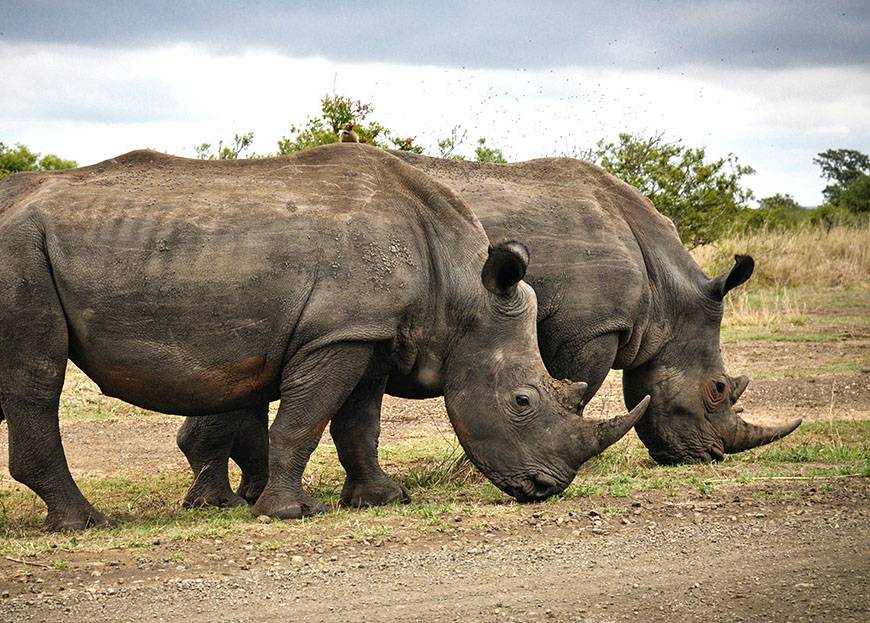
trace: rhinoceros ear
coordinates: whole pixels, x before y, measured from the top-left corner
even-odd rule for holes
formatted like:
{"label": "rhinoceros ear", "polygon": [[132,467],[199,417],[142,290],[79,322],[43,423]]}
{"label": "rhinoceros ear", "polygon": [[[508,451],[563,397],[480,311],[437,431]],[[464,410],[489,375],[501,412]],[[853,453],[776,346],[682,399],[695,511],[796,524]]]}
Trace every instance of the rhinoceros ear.
{"label": "rhinoceros ear", "polygon": [[514,241],[506,241],[489,247],[489,256],[484,266],[481,276],[483,284],[489,291],[499,295],[509,295],[513,293],[518,283],[525,275],[529,260],[528,249],[521,243]]}
{"label": "rhinoceros ear", "polygon": [[753,273],[755,264],[753,258],[747,255],[734,255],[735,264],[730,271],[719,276],[711,280],[712,296],[720,300],[731,290],[747,281]]}

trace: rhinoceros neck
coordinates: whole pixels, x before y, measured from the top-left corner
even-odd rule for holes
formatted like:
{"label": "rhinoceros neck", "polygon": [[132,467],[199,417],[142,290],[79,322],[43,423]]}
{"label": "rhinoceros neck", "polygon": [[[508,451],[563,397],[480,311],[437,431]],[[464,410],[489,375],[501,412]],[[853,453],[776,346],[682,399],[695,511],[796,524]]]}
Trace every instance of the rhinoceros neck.
{"label": "rhinoceros neck", "polygon": [[644,199],[644,205],[632,205],[623,210],[623,217],[635,236],[643,261],[649,293],[649,304],[643,319],[643,337],[636,358],[623,367],[630,369],[649,363],[687,334],[687,325],[716,313],[712,302],[702,293],[702,287],[707,278],[682,243],[672,223],[653,208],[651,203]]}
{"label": "rhinoceros neck", "polygon": [[672,223],[662,215],[637,190],[590,163],[567,158],[548,158],[507,165],[493,165],[442,159],[394,151],[396,155],[452,188],[471,206],[483,224],[491,241],[514,238],[528,245],[532,257],[526,278],[538,294],[540,346],[549,367],[557,349],[581,347],[604,335],[617,335],[618,351],[607,367],[633,368],[651,360],[679,333],[686,309],[705,304],[699,285],[706,278],[682,244]]}

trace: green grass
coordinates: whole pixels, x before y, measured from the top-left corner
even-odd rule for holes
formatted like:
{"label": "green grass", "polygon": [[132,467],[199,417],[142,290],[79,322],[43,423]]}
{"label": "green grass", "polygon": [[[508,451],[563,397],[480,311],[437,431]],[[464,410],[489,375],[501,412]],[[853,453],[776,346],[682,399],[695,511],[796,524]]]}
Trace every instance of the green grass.
{"label": "green grass", "polygon": [[795,342],[814,343],[835,342],[843,340],[843,333],[831,334],[817,334],[812,333],[792,334],[782,334],[774,332],[750,331],[744,330],[726,329],[721,332],[721,340],[725,343],[731,343],[751,341],[778,342]]}
{"label": "green grass", "polygon": [[[484,514],[520,512],[521,508],[482,477],[476,470],[456,461],[458,455],[456,439],[438,437],[399,444],[384,449],[382,455],[386,470],[411,490],[414,502],[361,510],[340,508],[337,503],[344,475],[331,448],[318,448],[306,474],[308,490],[331,509],[327,514],[297,522],[257,523],[247,508],[185,510],[180,505],[190,480],[187,471],[109,478],[83,477],[78,481],[84,493],[96,506],[117,519],[117,526],[74,535],[47,535],[40,531],[45,506],[33,493],[7,478],[0,480],[0,553],[22,556],[36,555],[57,548],[94,550],[149,547],[156,540],[163,542],[225,538],[251,530],[264,531],[276,539],[300,539],[318,535],[310,529],[338,530],[357,541],[373,541],[391,534],[397,522],[411,530],[443,530],[455,516],[474,518]],[[708,495],[723,485],[735,486],[769,478],[827,478],[858,474],[870,478],[870,421],[805,422],[794,434],[774,444],[729,457],[721,464],[667,467],[654,464],[633,433],[588,463],[568,489],[549,502],[588,498],[600,499],[629,497],[648,491],[664,490],[675,494],[686,490]]]}
{"label": "green grass", "polygon": [[870,336],[870,290],[863,288],[754,288],[736,290],[727,296],[722,326],[722,338],[724,342],[746,341],[805,342],[828,342],[856,336]]}

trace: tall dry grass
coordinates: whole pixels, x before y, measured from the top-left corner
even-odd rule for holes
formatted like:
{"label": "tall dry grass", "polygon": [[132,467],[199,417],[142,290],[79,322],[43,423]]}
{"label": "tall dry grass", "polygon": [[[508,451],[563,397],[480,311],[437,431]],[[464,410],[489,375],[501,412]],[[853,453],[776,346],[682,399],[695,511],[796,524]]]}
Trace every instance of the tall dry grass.
{"label": "tall dry grass", "polygon": [[740,288],[726,296],[722,327],[727,330],[739,327],[751,327],[769,332],[781,332],[784,327],[801,325],[805,323],[806,306],[796,292],[787,288],[760,289],[756,291]]}
{"label": "tall dry grass", "polygon": [[809,287],[870,287],[870,227],[849,227],[837,226],[828,231],[822,228],[791,231],[762,231],[730,236],[692,250],[692,254],[707,275],[715,275],[731,268],[734,254],[749,254],[756,260],[756,267],[751,283],[757,286],[784,288]]}

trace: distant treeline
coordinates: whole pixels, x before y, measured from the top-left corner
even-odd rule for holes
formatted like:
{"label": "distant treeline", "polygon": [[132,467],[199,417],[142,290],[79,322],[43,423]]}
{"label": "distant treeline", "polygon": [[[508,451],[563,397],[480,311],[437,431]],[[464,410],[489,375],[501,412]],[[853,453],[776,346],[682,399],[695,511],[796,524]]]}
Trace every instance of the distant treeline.
{"label": "distant treeline", "polygon": [[[568,155],[590,160],[638,189],[653,202],[657,209],[673,221],[684,243],[690,247],[710,243],[724,236],[769,229],[778,231],[809,228],[830,229],[835,226],[866,227],[870,221],[870,157],[856,150],[830,148],[813,158],[828,184],[824,191],[824,204],[814,208],[801,207],[788,193],[759,198],[757,207],[753,207],[756,197],[744,184],[744,178],[756,172],[732,154],[720,159],[709,159],[704,148],[686,146],[680,141],[667,140],[662,132],[648,137],[622,133],[616,142],[600,141],[590,149]],[[371,118],[374,109],[371,104],[340,95],[323,96],[319,115],[310,118],[302,125],[290,125],[288,135],[278,140],[276,153],[256,154],[251,152],[255,132],[236,134],[228,142],[202,143],[194,148],[198,158],[205,159],[230,159],[290,154],[321,145],[338,142],[343,133],[352,140],[377,146],[454,159],[472,159],[480,162],[500,164],[509,162],[502,150],[489,144],[484,136],[468,142],[468,131],[457,125],[429,151],[418,144],[415,136],[402,136]],[[52,155],[40,156],[21,144],[11,147],[0,143],[0,178],[16,171],[57,170],[76,166],[75,162]]]}

